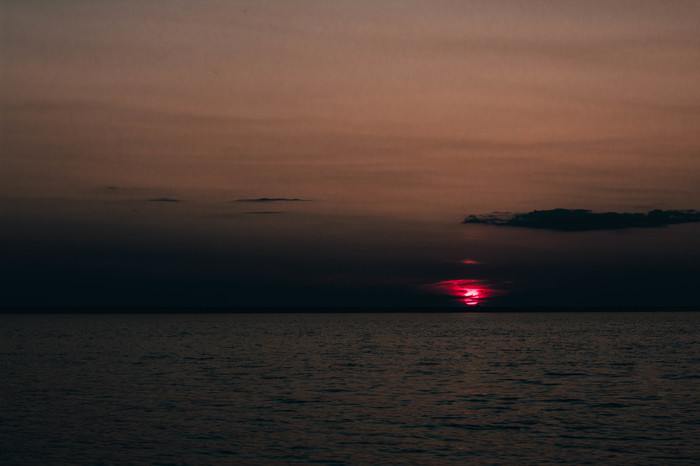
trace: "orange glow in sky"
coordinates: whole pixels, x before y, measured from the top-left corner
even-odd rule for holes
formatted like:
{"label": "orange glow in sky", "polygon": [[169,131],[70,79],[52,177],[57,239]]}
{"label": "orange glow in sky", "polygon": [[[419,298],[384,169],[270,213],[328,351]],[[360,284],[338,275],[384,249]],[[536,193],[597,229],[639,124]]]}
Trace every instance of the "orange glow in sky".
{"label": "orange glow in sky", "polygon": [[[422,306],[651,305],[697,305],[696,281],[700,274],[699,224],[639,231],[576,233],[533,228],[461,223],[472,215],[505,219],[512,215],[559,209],[611,213],[640,213],[652,210],[700,209],[700,0],[611,0],[329,1],[318,0],[268,1],[239,0],[0,1],[0,255],[5,271],[0,306],[320,306],[418,306]],[[650,293],[659,277],[674,293]]]}

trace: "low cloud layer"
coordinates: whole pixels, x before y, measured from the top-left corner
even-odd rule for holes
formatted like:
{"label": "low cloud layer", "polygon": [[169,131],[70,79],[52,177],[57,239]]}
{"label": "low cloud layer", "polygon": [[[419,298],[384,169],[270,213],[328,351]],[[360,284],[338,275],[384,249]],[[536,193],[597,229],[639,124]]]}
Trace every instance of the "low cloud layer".
{"label": "low cloud layer", "polygon": [[292,198],[272,198],[262,197],[264,198],[244,199],[237,199],[236,202],[292,202],[305,202],[309,201],[308,199]]}
{"label": "low cloud layer", "polygon": [[495,212],[484,215],[471,215],[466,218],[463,223],[473,224],[472,223],[565,231],[581,231],[610,230],[632,228],[661,227],[673,224],[700,222],[700,212],[693,210],[653,210],[646,213],[635,213],[615,212],[595,213],[589,210],[579,209],[558,209],[550,210],[536,210],[526,213],[509,213]]}
{"label": "low cloud layer", "polygon": [[161,197],[162,198],[157,198],[147,200],[150,202],[181,202],[180,200],[171,198]]}

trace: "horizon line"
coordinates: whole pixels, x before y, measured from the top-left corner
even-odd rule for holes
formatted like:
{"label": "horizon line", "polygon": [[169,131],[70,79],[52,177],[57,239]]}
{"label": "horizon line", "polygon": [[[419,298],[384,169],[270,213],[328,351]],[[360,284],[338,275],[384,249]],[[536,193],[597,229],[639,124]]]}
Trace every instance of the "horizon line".
{"label": "horizon line", "polygon": [[248,314],[252,313],[269,314],[312,314],[399,313],[536,313],[577,312],[700,312],[700,305],[670,306],[638,306],[630,305],[578,306],[472,306],[466,307],[420,306],[403,307],[399,306],[170,306],[161,306],[0,306],[0,315],[19,314]]}

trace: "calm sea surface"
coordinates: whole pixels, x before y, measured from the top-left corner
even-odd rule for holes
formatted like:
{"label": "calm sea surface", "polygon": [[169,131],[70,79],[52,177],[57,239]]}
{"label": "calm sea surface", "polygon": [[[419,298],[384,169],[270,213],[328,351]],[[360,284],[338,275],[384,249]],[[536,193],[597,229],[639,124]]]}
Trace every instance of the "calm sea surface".
{"label": "calm sea surface", "polygon": [[117,464],[265,464],[286,463],[359,464],[542,464],[558,462],[582,464],[700,464],[700,313],[407,314],[69,315],[0,315],[0,464]]}

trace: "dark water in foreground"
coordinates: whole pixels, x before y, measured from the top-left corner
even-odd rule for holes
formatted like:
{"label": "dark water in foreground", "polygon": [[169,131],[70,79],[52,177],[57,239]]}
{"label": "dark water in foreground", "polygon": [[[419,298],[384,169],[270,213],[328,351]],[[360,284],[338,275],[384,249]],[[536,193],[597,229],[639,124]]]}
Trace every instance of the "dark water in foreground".
{"label": "dark water in foreground", "polygon": [[700,313],[412,314],[116,315],[0,316],[0,463],[263,464],[275,463],[384,464],[540,464],[553,462],[605,464],[700,464]]}

